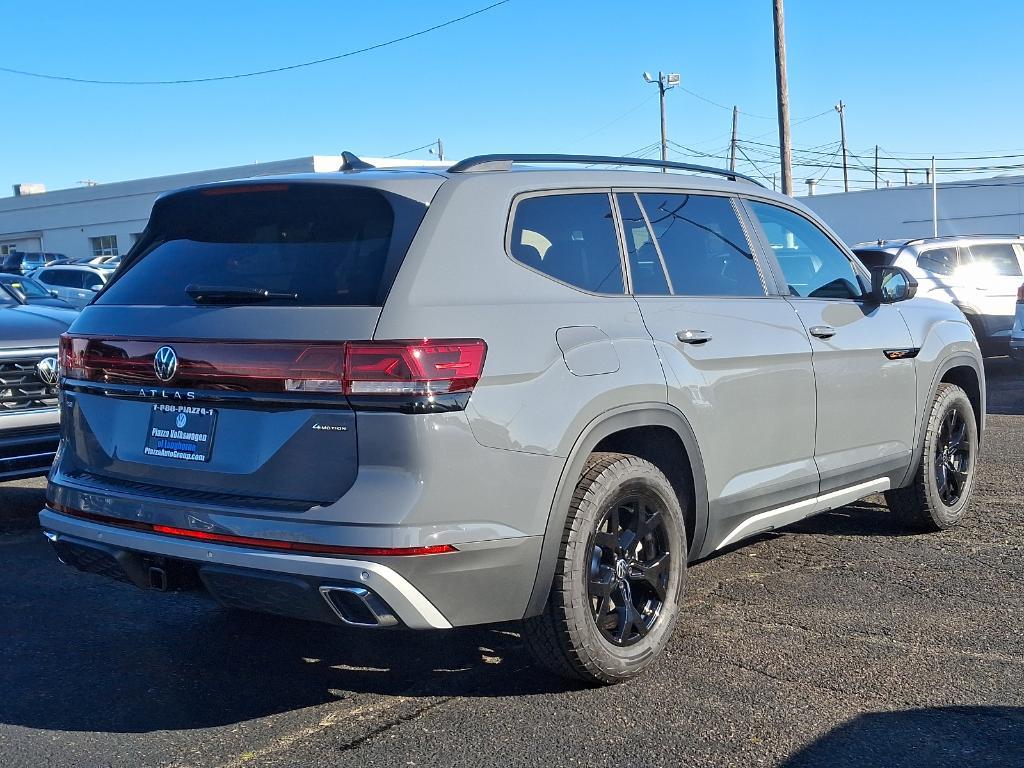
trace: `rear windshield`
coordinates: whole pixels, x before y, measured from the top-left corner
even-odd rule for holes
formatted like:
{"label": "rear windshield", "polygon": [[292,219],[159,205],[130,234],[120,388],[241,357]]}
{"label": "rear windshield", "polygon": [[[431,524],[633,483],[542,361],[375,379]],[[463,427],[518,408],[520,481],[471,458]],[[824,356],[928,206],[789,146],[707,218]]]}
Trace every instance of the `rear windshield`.
{"label": "rear windshield", "polygon": [[885,251],[877,250],[864,249],[862,250],[855,250],[854,252],[864,266],[869,268],[885,266],[891,266],[895,261],[896,255]]}
{"label": "rear windshield", "polygon": [[135,250],[126,258],[119,273],[94,303],[114,305],[190,305],[196,302],[187,289],[198,287],[221,289],[261,289],[280,296],[261,303],[326,306],[381,306],[426,209],[421,203],[373,188],[314,183],[300,184],[258,183],[187,191],[160,200]]}

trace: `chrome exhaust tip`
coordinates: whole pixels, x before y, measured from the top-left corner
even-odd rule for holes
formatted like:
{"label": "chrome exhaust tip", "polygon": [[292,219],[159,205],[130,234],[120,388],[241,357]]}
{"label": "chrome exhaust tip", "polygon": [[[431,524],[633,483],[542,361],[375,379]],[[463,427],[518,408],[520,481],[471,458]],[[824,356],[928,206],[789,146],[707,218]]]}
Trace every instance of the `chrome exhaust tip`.
{"label": "chrome exhaust tip", "polygon": [[321,594],[333,612],[344,623],[351,626],[378,628],[396,626],[399,622],[388,605],[378,596],[367,588],[359,586],[332,586],[328,585],[318,588]]}

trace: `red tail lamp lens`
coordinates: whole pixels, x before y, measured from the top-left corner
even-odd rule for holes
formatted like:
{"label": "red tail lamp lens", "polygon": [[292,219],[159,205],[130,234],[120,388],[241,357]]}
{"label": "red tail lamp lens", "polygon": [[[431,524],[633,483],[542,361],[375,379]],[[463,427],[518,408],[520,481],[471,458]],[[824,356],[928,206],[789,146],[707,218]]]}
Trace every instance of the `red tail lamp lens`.
{"label": "red tail lamp lens", "polygon": [[352,342],[347,345],[344,374],[345,391],[350,394],[387,394],[428,395],[472,391],[481,376],[487,348],[484,340],[427,340],[420,342]]}
{"label": "red tail lamp lens", "polygon": [[[62,335],[60,342],[61,374],[69,378],[113,384],[210,389],[227,389],[249,392],[289,392],[424,396],[472,391],[481,376],[487,347],[481,339],[469,339],[369,342],[194,341],[107,339]],[[164,345],[174,348],[177,364],[171,377],[157,381],[154,363],[156,354]]]}

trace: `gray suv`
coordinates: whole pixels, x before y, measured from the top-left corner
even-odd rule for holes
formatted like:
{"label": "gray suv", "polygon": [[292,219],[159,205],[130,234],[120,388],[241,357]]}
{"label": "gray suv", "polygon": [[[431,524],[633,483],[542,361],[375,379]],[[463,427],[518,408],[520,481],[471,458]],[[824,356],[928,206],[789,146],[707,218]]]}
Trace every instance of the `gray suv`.
{"label": "gray suv", "polygon": [[[985,382],[979,349],[963,313],[946,303],[914,297],[915,281],[897,266],[868,271],[821,221],[799,204],[734,173],[680,164],[603,157],[492,155],[466,159],[445,170],[375,170],[353,158],[342,172],[227,182],[185,189],[160,198],[140,242],[61,342],[63,440],[39,520],[63,562],[156,590],[203,589],[228,606],[348,625],[427,629],[521,620],[525,638],[543,664],[564,675],[602,684],[625,680],[648,667],[667,643],[680,614],[687,564],[761,533],[882,491],[898,518],[921,530],[939,530],[959,522],[968,506],[985,412]],[[660,166],[718,176],[563,167],[569,164]]]}

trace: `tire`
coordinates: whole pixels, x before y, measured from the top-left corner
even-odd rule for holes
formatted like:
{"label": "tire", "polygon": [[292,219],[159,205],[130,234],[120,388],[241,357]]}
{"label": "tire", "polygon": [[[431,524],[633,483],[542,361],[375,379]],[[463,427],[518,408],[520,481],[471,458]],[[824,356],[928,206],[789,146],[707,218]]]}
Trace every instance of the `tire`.
{"label": "tire", "polygon": [[613,684],[630,679],[649,667],[668,643],[677,619],[686,576],[687,541],[683,510],[672,484],[656,466],[635,456],[617,453],[595,453],[588,458],[572,499],[563,533],[551,591],[543,613],[524,621],[523,634],[529,648],[544,667],[561,676],[594,685]]}
{"label": "tire", "polygon": [[929,413],[921,459],[910,486],[885,492],[888,506],[906,528],[917,531],[941,531],[959,523],[967,512],[974,483],[979,443],[977,425],[973,408],[964,390],[954,384],[942,383],[938,388]]}

